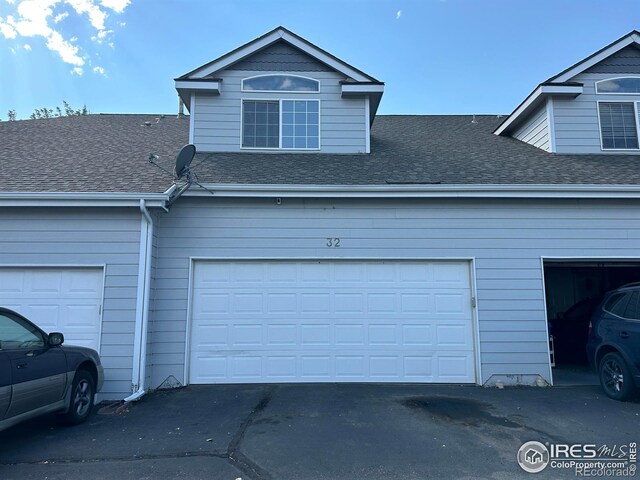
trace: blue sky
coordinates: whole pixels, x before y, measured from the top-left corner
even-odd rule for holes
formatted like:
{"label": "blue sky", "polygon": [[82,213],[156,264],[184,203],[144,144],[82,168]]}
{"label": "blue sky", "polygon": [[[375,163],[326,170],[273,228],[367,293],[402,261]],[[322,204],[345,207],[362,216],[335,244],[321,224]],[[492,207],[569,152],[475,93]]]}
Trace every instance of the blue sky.
{"label": "blue sky", "polygon": [[634,29],[640,29],[640,2],[636,0],[371,0],[242,0],[0,0],[0,119],[6,120],[8,109],[16,109],[19,118],[27,118],[34,108],[54,107],[66,100],[73,106],[87,105],[92,113],[173,113],[178,109],[173,79],[282,24],[287,28],[387,84],[379,113],[444,114],[510,113],[537,84]]}

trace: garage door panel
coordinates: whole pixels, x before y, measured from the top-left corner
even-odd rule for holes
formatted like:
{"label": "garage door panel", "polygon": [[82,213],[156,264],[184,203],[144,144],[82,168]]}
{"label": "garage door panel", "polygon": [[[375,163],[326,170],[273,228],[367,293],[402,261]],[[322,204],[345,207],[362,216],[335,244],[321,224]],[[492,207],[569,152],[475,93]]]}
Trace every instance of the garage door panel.
{"label": "garage door panel", "polygon": [[65,335],[65,343],[86,346],[99,350],[100,324],[100,305],[102,301],[103,271],[98,268],[27,268],[12,267],[8,268],[0,268],[0,304],[21,313],[47,332],[60,331]]}
{"label": "garage door panel", "polygon": [[[190,359],[190,383],[348,381],[475,381],[469,266],[467,262],[319,261],[259,261],[231,262],[197,262],[194,267]],[[443,353],[449,354],[442,361],[455,364],[439,369],[438,356]]]}

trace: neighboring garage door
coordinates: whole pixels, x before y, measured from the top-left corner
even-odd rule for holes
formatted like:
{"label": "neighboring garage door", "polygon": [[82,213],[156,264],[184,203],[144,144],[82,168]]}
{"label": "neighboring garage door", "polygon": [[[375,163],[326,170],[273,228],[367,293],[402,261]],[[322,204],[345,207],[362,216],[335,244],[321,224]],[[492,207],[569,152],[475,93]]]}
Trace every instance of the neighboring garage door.
{"label": "neighboring garage door", "polygon": [[15,310],[34,322],[46,332],[59,331],[65,335],[65,343],[90,347],[98,351],[100,346],[101,307],[103,287],[103,270],[99,268],[15,268],[0,268],[0,305]]}
{"label": "neighboring garage door", "polygon": [[386,261],[197,261],[194,266],[191,317],[189,383],[334,382],[475,382],[474,349],[469,262]]}

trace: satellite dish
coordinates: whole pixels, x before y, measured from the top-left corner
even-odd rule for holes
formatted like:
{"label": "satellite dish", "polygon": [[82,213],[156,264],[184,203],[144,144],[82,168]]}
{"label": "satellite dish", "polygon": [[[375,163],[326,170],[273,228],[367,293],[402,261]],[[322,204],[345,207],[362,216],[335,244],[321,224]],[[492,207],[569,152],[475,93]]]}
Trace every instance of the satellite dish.
{"label": "satellite dish", "polygon": [[187,144],[181,149],[176,158],[176,161],[174,173],[177,178],[181,178],[185,176],[194,157],[196,152],[196,147],[192,144]]}

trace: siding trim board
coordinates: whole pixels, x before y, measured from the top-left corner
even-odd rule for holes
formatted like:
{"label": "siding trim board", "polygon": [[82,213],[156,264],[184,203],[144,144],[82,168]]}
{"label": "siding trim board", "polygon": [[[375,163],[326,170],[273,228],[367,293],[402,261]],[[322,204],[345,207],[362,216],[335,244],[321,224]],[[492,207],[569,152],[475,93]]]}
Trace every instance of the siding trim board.
{"label": "siding trim board", "polygon": [[552,154],[556,152],[555,126],[554,110],[553,107],[553,97],[548,97],[546,104],[547,122],[548,126],[549,146],[549,150]]}

